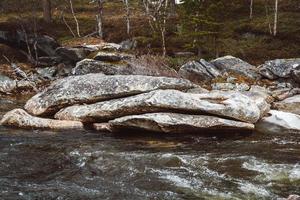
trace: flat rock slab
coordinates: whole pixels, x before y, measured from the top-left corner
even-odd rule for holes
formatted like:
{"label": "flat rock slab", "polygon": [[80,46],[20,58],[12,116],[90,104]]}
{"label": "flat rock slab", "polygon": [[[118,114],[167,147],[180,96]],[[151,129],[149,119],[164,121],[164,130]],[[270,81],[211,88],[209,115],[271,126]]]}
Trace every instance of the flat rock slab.
{"label": "flat rock slab", "polygon": [[112,62],[116,62],[124,60],[128,60],[129,59],[134,58],[134,56],[130,54],[121,53],[113,52],[98,52],[96,56],[93,58],[94,60],[103,61]]}
{"label": "flat rock slab", "polygon": [[[97,104],[85,105],[77,105],[66,108],[62,110],[55,115],[55,118],[62,120],[75,120],[87,122],[99,122],[129,115],[143,114],[157,112],[175,112],[191,114],[203,114],[203,113],[220,116],[246,122],[253,123],[257,122],[260,118],[262,112],[267,112],[264,110],[261,111],[259,105],[249,97],[238,92],[228,92],[216,91],[200,94],[185,93],[177,90],[159,90],[124,98],[118,99],[96,103]],[[261,107],[264,109],[268,109],[270,107]],[[264,105],[268,105],[266,101]]]}
{"label": "flat rock slab", "polygon": [[26,103],[25,108],[28,112],[34,115],[45,115],[52,114],[58,111],[62,108],[75,104],[92,103],[117,98],[143,93],[159,89],[168,89],[187,90],[195,87],[196,86],[187,80],[174,78],[132,75],[124,76],[126,75],[105,76],[101,74],[89,74],[85,75],[68,77],[57,81],[52,84],[42,92],[34,96]]}
{"label": "flat rock slab", "polygon": [[81,130],[85,128],[84,127],[82,123],[77,121],[65,121],[41,118],[32,116],[28,114],[25,110],[19,109],[15,109],[5,114],[0,123],[0,125],[28,129],[43,129],[62,130],[77,129]]}
{"label": "flat rock slab", "polygon": [[207,133],[207,131],[216,131],[221,133],[225,131],[232,131],[232,133],[236,133],[238,131],[250,131],[254,129],[254,125],[247,123],[210,116],[198,115],[192,115],[169,113],[152,113],[150,114],[136,115],[123,117],[110,121],[109,123],[112,130],[117,131],[129,129],[133,129],[149,131],[153,132],[174,133]]}
{"label": "flat rock slab", "polygon": [[287,98],[282,101],[277,102],[273,104],[273,107],[278,110],[282,111],[289,112],[299,115],[300,115],[300,95],[295,95],[295,96]]}
{"label": "flat rock slab", "polygon": [[298,115],[291,113],[280,111],[274,110],[269,111],[269,116],[262,119],[258,122],[255,126],[256,131],[264,133],[278,134],[287,133],[300,133],[300,115]]}

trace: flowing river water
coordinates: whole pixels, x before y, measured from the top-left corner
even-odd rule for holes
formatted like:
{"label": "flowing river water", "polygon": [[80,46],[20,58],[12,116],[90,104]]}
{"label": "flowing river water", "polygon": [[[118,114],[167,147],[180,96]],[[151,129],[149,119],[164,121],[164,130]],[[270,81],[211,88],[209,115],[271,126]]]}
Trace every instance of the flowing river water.
{"label": "flowing river water", "polygon": [[[280,197],[286,197],[290,194],[300,194],[300,135],[285,135],[278,133],[278,135],[269,135],[261,134],[226,136],[168,135],[146,134],[142,132],[134,134],[106,134],[92,131],[80,132],[69,131],[59,132],[11,129],[0,127],[0,199],[16,200],[55,199],[59,200],[96,199],[142,199],[276,199]],[[23,100],[10,100],[0,99],[0,117],[7,111],[23,105]]]}

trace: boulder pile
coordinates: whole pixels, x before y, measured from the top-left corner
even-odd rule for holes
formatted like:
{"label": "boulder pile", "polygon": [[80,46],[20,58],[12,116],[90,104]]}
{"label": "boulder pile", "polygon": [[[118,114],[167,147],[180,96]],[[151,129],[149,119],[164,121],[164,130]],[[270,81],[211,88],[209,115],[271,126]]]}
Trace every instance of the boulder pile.
{"label": "boulder pile", "polygon": [[[23,128],[62,129],[83,129],[87,127],[103,131],[120,131],[128,129],[170,133],[198,133],[210,131],[217,132],[243,132],[256,131],[272,133],[277,132],[300,132],[300,75],[300,59],[282,59],[267,61],[261,66],[256,67],[238,58],[231,56],[226,56],[218,58],[209,62],[203,59],[191,61],[183,65],[177,72],[167,67],[148,68],[137,62],[131,62],[137,57],[131,54],[121,52],[122,45],[110,43],[104,43],[97,45],[87,45],[71,47],[63,47],[54,44],[54,40],[45,36],[45,42],[40,41],[44,46],[48,53],[38,58],[47,64],[47,67],[37,67],[35,76],[50,80],[50,85],[27,101],[23,109],[16,109],[7,113],[0,122],[3,126],[13,126]],[[15,80],[0,74],[0,94],[9,93],[20,87],[33,87],[27,80]]]}

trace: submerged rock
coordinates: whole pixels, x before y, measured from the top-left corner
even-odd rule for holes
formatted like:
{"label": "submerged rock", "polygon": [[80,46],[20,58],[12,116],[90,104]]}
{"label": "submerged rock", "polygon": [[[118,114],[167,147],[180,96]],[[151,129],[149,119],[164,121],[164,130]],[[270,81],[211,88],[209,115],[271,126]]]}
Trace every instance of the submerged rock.
{"label": "submerged rock", "polygon": [[224,56],[226,57],[221,57],[216,59],[210,62],[212,63],[217,69],[224,73],[231,73],[241,75],[247,77],[251,79],[256,79],[260,78],[260,76],[257,71],[256,67],[238,58],[231,56]]}
{"label": "submerged rock", "polygon": [[52,114],[65,107],[79,103],[91,103],[138,94],[159,89],[168,89],[187,90],[195,87],[192,83],[187,80],[182,79],[162,77],[140,76],[139,75],[129,76],[118,75],[112,76],[104,76],[101,74],[86,74],[88,75],[66,77],[53,83],[42,92],[34,96],[26,103],[25,108],[28,112],[34,115],[41,115]]}
{"label": "submerged rock", "polygon": [[[236,92],[226,92],[216,91],[208,93],[198,94],[185,93],[175,90],[158,90],[147,93],[120,99],[111,100],[89,105],[79,105],[69,107],[62,110],[55,115],[56,118],[66,120],[75,120],[89,122],[103,121],[129,115],[157,112],[166,112],[197,113],[197,114],[206,113],[247,122],[254,123],[258,121],[263,113],[267,112],[269,107],[261,107],[259,108],[255,101],[243,94]],[[264,105],[268,105],[266,102]],[[261,108],[265,110],[260,110]]]}
{"label": "submerged rock", "polygon": [[59,120],[47,119],[36,117],[30,115],[25,111],[21,109],[15,109],[5,114],[1,121],[0,120],[0,125],[7,126],[23,128],[28,129],[34,128],[35,129],[49,129],[58,130],[77,129],[82,129],[84,128],[82,123],[77,121],[63,121]]}
{"label": "submerged rock", "polygon": [[247,123],[210,116],[198,115],[192,115],[169,113],[151,113],[153,114],[148,114],[128,116],[116,119],[109,122],[111,128],[115,131],[127,129],[133,129],[150,131],[154,132],[175,133],[185,133],[183,134],[192,133],[207,133],[207,131],[217,131],[221,133],[225,131],[229,131],[233,133],[244,130],[245,131],[250,131],[254,129],[254,125]]}
{"label": "submerged rock", "polygon": [[274,110],[269,111],[269,116],[265,117],[258,122],[255,126],[255,128],[258,132],[267,133],[300,133],[300,115],[298,115],[291,113]]}
{"label": "submerged rock", "polygon": [[283,101],[275,102],[273,105],[274,108],[281,111],[289,112],[300,115],[300,95],[295,95],[295,96],[284,99]]}

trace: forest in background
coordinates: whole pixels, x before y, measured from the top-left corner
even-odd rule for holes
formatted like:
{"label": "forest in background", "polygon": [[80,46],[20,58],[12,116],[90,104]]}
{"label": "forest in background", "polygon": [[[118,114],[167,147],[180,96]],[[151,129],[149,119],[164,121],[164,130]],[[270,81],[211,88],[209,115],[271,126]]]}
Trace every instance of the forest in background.
{"label": "forest in background", "polygon": [[[174,66],[178,66],[190,58],[201,57],[207,59],[228,55],[239,57],[253,64],[260,64],[266,60],[278,58],[285,58],[300,57],[300,0],[278,0],[278,7],[277,33],[274,35],[275,0],[201,0],[197,1],[187,0],[180,4],[175,5],[170,1],[114,0],[110,1],[84,0],[51,0],[51,19],[46,21],[43,11],[43,5],[41,0],[3,0],[0,4],[1,11],[0,18],[0,30],[15,30],[24,27],[29,34],[44,34],[55,38],[64,45],[71,46],[84,43],[99,43],[101,40],[118,43],[127,39],[133,39],[137,41],[136,54],[147,54],[164,55],[164,43],[166,56]],[[194,56],[183,57],[175,55],[179,52],[192,52]],[[101,11],[102,37],[99,36],[99,23],[97,17]],[[10,50],[5,45],[1,45],[0,52],[7,54]],[[16,56],[12,50],[10,57],[21,62],[24,58]],[[156,2],[162,2],[158,10]],[[145,2],[152,3],[147,9]],[[0,62],[6,62],[2,57]],[[131,29],[128,30],[128,23]],[[76,19],[78,23],[76,27]]]}

